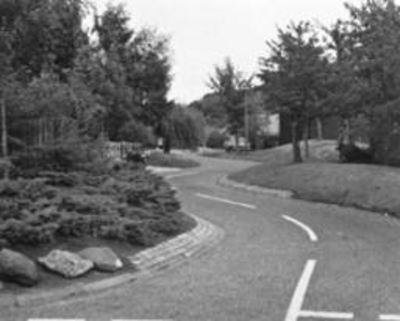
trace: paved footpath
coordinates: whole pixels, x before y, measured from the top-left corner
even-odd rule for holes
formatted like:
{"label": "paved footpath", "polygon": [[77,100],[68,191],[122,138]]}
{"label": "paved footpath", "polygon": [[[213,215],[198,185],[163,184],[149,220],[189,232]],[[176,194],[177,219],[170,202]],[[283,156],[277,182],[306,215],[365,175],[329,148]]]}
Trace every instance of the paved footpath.
{"label": "paved footpath", "polygon": [[[223,160],[203,159],[201,168],[165,174],[177,188],[185,211],[199,217],[200,223],[197,229],[210,231],[200,233],[205,241],[198,251],[185,251],[179,238],[164,246],[131,259],[142,266],[142,276],[133,282],[125,281],[107,290],[99,291],[95,289],[82,295],[69,297],[46,304],[31,304],[16,307],[14,299],[9,306],[1,308],[0,320],[42,320],[53,319],[94,321],[123,320],[216,320],[240,321],[244,320],[289,321],[334,320],[352,320],[367,321],[378,320],[395,321],[400,319],[400,226],[399,221],[372,213],[322,204],[317,204],[240,189],[217,183],[227,174],[248,167],[251,163]],[[171,247],[179,249],[175,257],[170,257],[167,249]],[[189,250],[197,238],[193,235],[187,238]]]}

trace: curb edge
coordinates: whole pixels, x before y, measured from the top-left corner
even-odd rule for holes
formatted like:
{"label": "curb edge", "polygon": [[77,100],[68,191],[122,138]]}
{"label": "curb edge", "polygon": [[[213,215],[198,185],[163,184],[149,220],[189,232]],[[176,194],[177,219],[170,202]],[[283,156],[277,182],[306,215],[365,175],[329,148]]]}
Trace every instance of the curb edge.
{"label": "curb edge", "polygon": [[19,295],[11,294],[0,297],[0,307],[11,307],[16,308],[49,303],[63,299],[74,297],[84,294],[95,293],[116,287],[118,285],[130,283],[162,270],[174,268],[185,262],[190,258],[202,255],[202,253],[216,245],[224,237],[225,233],[222,229],[207,221],[192,214],[185,213],[195,219],[197,224],[193,229],[148,249],[139,252],[132,256],[128,257],[129,261],[134,265],[137,270],[133,272],[129,272],[116,276],[84,284],[80,283],[75,284],[62,289],[56,289],[52,291],[42,291],[39,293],[17,294]]}

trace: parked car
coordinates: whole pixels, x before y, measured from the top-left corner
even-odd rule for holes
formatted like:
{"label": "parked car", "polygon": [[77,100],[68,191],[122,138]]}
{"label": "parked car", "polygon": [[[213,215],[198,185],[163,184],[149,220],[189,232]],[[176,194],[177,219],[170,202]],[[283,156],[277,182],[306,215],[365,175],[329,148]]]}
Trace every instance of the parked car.
{"label": "parked car", "polygon": [[232,135],[229,139],[224,142],[224,148],[226,152],[235,152],[250,151],[250,144],[247,143],[245,138],[243,137],[239,137],[237,143],[233,136]]}

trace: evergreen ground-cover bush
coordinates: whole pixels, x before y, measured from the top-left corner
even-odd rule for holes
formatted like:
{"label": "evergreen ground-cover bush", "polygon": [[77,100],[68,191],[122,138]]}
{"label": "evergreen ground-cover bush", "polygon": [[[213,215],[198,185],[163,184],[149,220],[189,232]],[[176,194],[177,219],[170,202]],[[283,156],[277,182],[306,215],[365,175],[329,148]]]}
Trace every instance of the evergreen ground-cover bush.
{"label": "evergreen ground-cover bush", "polygon": [[116,170],[104,169],[104,170],[72,172],[44,171],[38,172],[39,178],[29,179],[4,180],[0,182],[0,242],[11,246],[26,245],[39,246],[44,244],[55,243],[61,238],[93,237],[125,241],[140,246],[150,246],[166,238],[180,233],[194,226],[194,221],[179,212],[180,206],[175,197],[174,192],[162,178],[151,174],[143,169],[131,170],[125,165]]}

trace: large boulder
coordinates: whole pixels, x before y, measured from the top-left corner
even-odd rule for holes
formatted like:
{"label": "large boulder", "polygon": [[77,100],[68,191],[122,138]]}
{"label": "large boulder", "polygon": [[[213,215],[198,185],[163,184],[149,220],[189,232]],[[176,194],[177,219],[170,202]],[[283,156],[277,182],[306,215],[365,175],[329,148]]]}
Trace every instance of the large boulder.
{"label": "large boulder", "polygon": [[19,284],[25,286],[34,286],[39,282],[40,278],[36,263],[24,255],[18,252],[13,251],[6,249],[2,249],[0,252],[0,278],[7,282],[11,282]]}
{"label": "large boulder", "polygon": [[78,253],[78,255],[85,259],[92,261],[97,269],[101,271],[108,272],[113,272],[123,267],[123,264],[119,257],[116,255],[114,251],[109,248],[105,247],[91,247],[83,250]]}
{"label": "large boulder", "polygon": [[76,254],[66,251],[55,249],[50,252],[47,256],[39,258],[38,261],[50,270],[60,274],[67,278],[72,278],[80,276],[86,273],[91,270],[94,266],[93,262],[85,259]]}

